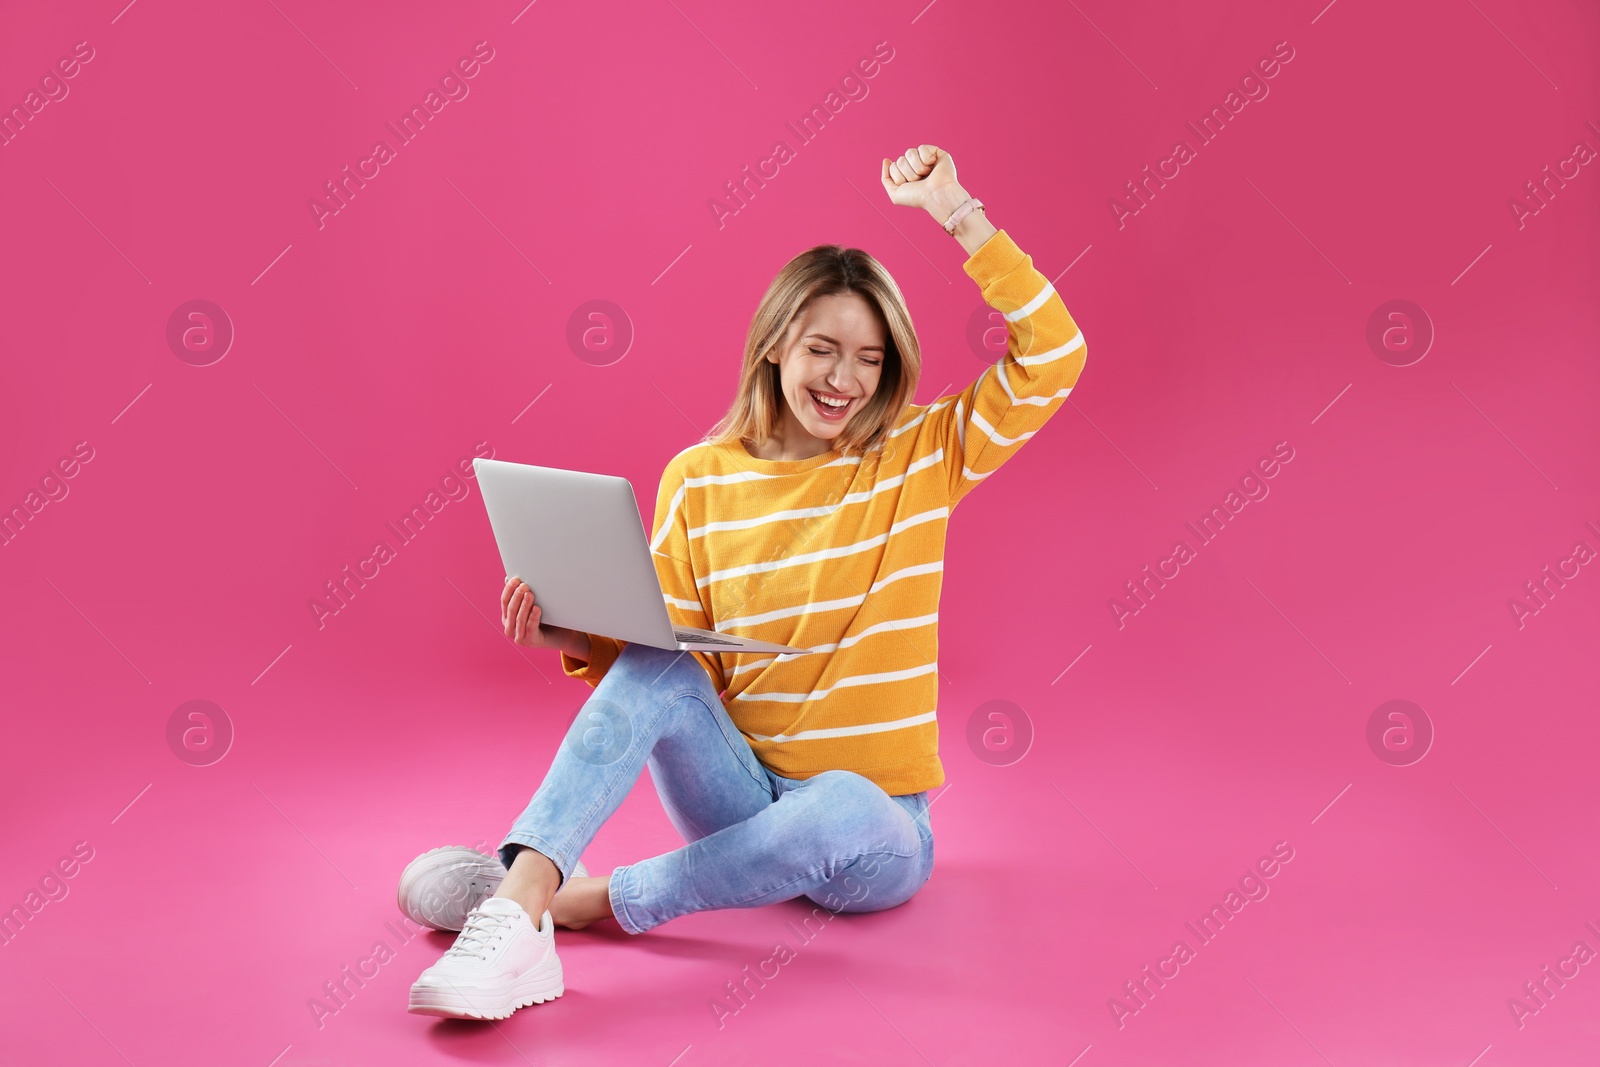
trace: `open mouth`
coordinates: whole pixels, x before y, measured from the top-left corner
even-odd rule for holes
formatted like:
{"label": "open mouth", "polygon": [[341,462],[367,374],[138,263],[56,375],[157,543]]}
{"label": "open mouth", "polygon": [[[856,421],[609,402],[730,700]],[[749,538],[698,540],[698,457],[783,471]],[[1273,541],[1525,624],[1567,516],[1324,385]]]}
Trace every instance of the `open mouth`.
{"label": "open mouth", "polygon": [[851,398],[841,405],[827,403],[823,401],[818,393],[808,390],[814,406],[820,417],[828,421],[841,421],[847,417],[853,408],[855,398]]}

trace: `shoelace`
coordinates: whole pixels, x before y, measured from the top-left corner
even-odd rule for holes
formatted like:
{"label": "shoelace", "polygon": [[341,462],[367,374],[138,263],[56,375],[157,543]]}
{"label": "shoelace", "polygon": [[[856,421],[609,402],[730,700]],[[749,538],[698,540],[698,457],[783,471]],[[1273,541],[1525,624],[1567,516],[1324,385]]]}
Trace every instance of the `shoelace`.
{"label": "shoelace", "polygon": [[481,959],[486,959],[484,951],[493,940],[510,927],[513,916],[500,913],[485,912],[475,908],[467,917],[463,929],[446,954],[459,957],[475,956]]}

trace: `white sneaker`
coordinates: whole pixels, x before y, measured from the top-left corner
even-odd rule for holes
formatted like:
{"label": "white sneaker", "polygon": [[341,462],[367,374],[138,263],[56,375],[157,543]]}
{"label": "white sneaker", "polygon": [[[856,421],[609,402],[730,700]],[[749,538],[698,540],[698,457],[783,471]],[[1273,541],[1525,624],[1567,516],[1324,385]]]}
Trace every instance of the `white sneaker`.
{"label": "white sneaker", "polygon": [[410,989],[408,1012],[456,1018],[493,1020],[507,1018],[518,1008],[560,997],[564,992],[563,970],[554,946],[554,923],[546,910],[537,929],[519,904],[507,898],[489,897],[470,912],[457,939],[438,962],[424,971]]}
{"label": "white sneaker", "polygon": [[[397,891],[397,902],[401,911],[415,922],[438,930],[460,931],[469,912],[497,890],[507,871],[498,858],[465,846],[443,846],[424,853],[409,863],[401,875]],[[574,865],[573,877],[588,877],[581,860]]]}

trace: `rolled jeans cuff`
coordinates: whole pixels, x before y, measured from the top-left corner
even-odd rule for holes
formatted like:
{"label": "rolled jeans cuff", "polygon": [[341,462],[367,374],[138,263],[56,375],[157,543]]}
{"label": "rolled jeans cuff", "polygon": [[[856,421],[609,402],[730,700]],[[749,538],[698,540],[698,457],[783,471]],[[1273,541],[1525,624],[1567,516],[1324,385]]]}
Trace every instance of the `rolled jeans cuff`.
{"label": "rolled jeans cuff", "polygon": [[614,918],[624,931],[633,934],[640,934],[658,924],[638,921],[645,917],[640,906],[642,891],[631,884],[632,865],[624,865],[615,868],[609,878],[608,894]]}
{"label": "rolled jeans cuff", "polygon": [[515,850],[507,852],[510,845],[519,845],[536,850],[552,861],[557,867],[561,877],[561,886],[567,881],[579,857],[575,855],[568,855],[544,838],[536,834],[522,831],[511,831],[498,850],[498,856],[503,866],[509,870],[515,860]]}

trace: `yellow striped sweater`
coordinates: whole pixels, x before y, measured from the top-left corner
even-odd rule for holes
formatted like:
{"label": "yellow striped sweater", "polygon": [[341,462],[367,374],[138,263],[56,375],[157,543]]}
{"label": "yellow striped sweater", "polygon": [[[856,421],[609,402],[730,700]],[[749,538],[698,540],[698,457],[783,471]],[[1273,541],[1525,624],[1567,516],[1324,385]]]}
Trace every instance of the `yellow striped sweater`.
{"label": "yellow striped sweater", "polygon": [[[764,764],[780,775],[800,780],[833,768],[856,771],[895,796],[924,791],[945,781],[938,753],[937,621],[948,516],[959,501],[1021,447],[1061,407],[1085,364],[1084,338],[1054,288],[1002,229],[963,263],[987,304],[1005,317],[1009,350],[963,391],[907,408],[881,447],[859,458],[832,451],[801,461],[755,459],[740,442],[720,446],[700,442],[675,455],[664,467],[656,502],[651,546],[672,622],[813,649],[811,655],[691,652],[704,665],[731,718]],[[564,673],[596,686],[625,643],[593,634],[587,665],[562,653]]]}

